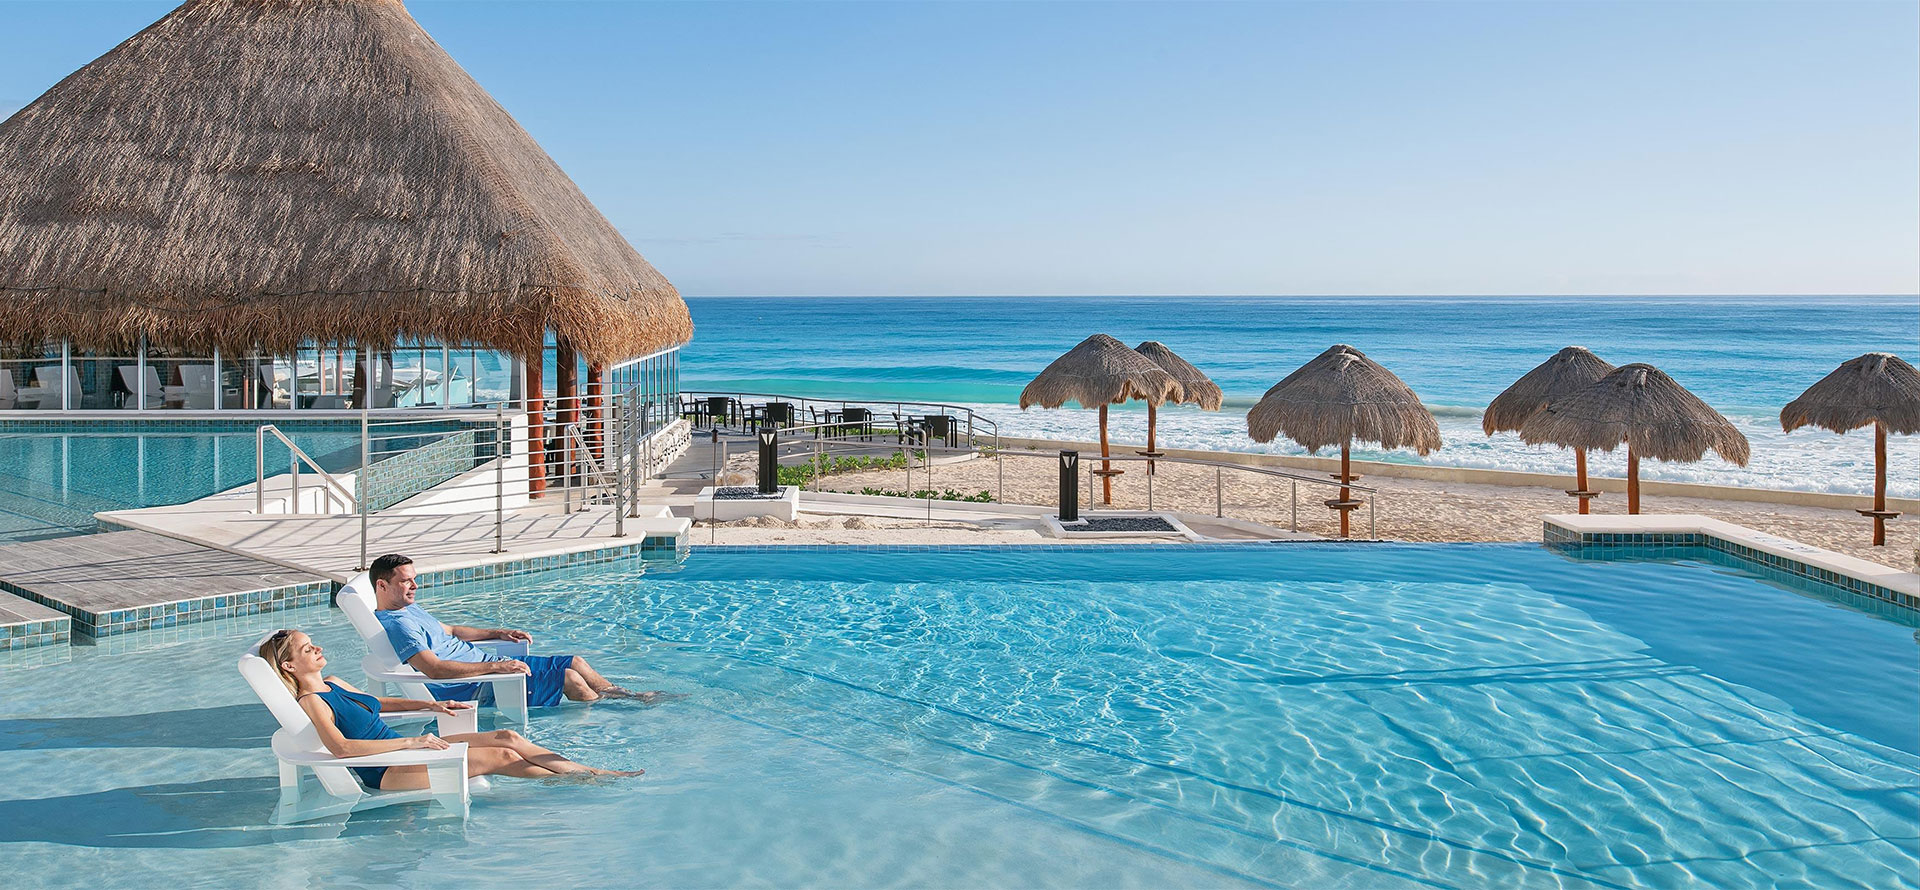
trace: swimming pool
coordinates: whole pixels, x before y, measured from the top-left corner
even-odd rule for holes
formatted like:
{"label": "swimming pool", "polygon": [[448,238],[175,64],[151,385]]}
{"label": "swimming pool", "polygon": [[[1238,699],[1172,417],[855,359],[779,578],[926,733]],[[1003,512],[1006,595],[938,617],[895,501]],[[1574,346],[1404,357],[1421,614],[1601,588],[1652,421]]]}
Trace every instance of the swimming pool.
{"label": "swimming pool", "polygon": [[[94,529],[96,512],[183,503],[251,482],[255,474],[256,422],[106,421],[38,422],[0,421],[0,543],[85,533]],[[358,463],[358,421],[285,423],[288,436],[330,471],[349,470]],[[286,472],[288,450],[269,438],[265,460],[270,472]]]}
{"label": "swimming pool", "polygon": [[499,781],[463,825],[415,805],[368,812],[342,825],[269,828],[274,768],[263,744],[273,725],[231,668],[238,647],[281,623],[311,628],[351,676],[361,650],[337,611],[313,609],[207,630],[208,639],[76,649],[66,664],[0,666],[0,866],[49,886],[117,887],[192,879],[231,885],[444,886],[450,874],[488,885],[1572,887],[1916,886],[1920,653],[1911,616],[1804,585],[1771,582],[1705,550],[1666,560],[1583,562],[1527,545],[1260,545],[940,550],[698,549],[678,571],[592,568],[427,591],[423,600],[451,620],[502,621],[531,629],[545,650],[585,653],[609,675],[691,694],[674,704],[568,706],[535,719],[533,737],[591,762],[650,770],[646,778],[586,787]]}

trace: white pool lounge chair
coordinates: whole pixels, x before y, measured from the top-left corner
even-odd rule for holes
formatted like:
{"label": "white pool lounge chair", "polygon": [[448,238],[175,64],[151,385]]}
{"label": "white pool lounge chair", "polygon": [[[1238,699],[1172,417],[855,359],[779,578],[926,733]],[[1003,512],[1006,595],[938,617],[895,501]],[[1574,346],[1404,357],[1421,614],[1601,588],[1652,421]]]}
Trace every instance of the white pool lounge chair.
{"label": "white pool lounge chair", "polygon": [[[355,576],[336,596],[336,602],[361,636],[369,651],[362,663],[370,689],[384,689],[389,684],[397,684],[405,696],[422,699],[433,698],[426,686],[430,679],[412,667],[400,661],[382,625],[373,613],[377,607],[370,575],[364,572]],[[529,721],[527,704],[526,675],[501,673],[480,675],[456,680],[432,682],[482,682],[492,684],[497,712],[525,726]],[[475,645],[506,657],[518,657],[530,654],[529,644],[509,641],[483,641]]]}
{"label": "white pool lounge chair", "polygon": [[18,395],[11,369],[0,368],[0,409],[13,409]]}
{"label": "white pool lounge chair", "polygon": [[70,390],[75,394],[76,408],[82,394],[77,369],[68,367],[64,382],[59,365],[38,366],[33,371],[34,386],[19,388],[16,397],[23,401],[35,401],[37,409],[54,410],[65,408],[66,393]]}
{"label": "white pool lounge chair", "polygon": [[[264,637],[239,658],[239,671],[282,727],[272,736],[272,749],[279,763],[280,799],[272,820],[276,824],[287,824],[402,803],[431,800],[464,819],[469,811],[471,793],[489,787],[484,777],[467,778],[467,744],[454,742],[446,750],[408,750],[350,758],[334,757],[321,741],[309,717],[281,681],[275,669],[257,654]],[[408,791],[379,791],[365,788],[349,770],[353,767],[388,767],[426,765],[429,779],[428,788]],[[475,732],[477,711],[470,709],[446,716],[429,712],[385,712],[380,717],[391,724],[403,724],[437,716],[439,735]],[[306,781],[302,771],[311,771],[319,788]]]}
{"label": "white pool lounge chair", "polygon": [[183,407],[189,410],[210,410],[214,408],[215,396],[215,374],[213,365],[181,365],[178,369],[182,383]]}

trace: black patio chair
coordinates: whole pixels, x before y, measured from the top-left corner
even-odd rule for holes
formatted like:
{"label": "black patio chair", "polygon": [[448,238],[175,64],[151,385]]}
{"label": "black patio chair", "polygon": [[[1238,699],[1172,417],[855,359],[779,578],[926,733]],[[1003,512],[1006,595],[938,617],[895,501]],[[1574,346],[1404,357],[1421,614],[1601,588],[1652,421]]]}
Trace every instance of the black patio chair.
{"label": "black patio chair", "polygon": [[863,440],[870,441],[873,432],[872,421],[872,413],[869,409],[854,407],[846,407],[841,412],[841,428],[844,435],[852,435],[857,430]]}
{"label": "black patio chair", "polygon": [[760,423],[762,427],[771,426],[777,429],[795,425],[795,407],[792,403],[783,401],[772,401],[760,407]]}

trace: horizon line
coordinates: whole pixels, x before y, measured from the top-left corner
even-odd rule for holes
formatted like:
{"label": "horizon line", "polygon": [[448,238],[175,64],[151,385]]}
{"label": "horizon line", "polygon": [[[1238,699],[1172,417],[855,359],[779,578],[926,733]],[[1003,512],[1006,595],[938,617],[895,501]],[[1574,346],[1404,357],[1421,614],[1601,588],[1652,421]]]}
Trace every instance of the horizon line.
{"label": "horizon line", "polygon": [[1241,293],[1148,294],[1140,293],[1070,294],[999,293],[995,294],[841,294],[827,293],[805,294],[681,294],[683,299],[982,299],[1000,298],[1065,299],[1163,298],[1178,299],[1209,298],[1248,299],[1654,299],[1815,299],[1908,298],[1920,300],[1920,293],[1876,292],[1872,293],[1724,293],[1702,294],[1676,293],[1614,294],[1598,293],[1566,294],[1513,293],[1483,294],[1263,294]]}

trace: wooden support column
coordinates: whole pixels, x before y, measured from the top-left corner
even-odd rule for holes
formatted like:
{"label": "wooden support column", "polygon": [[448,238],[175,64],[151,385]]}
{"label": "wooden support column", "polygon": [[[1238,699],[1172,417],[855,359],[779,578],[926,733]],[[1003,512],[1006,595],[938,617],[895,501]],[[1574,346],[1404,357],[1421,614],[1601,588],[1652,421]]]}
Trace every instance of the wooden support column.
{"label": "wooden support column", "polygon": [[595,362],[588,365],[586,388],[587,408],[591,422],[588,431],[587,439],[596,460],[604,463],[606,459],[607,425],[612,413],[609,394],[605,381],[604,366]]}
{"label": "wooden support column", "polygon": [[556,419],[562,439],[561,443],[563,484],[572,485],[571,471],[579,457],[574,453],[572,439],[567,436],[567,429],[580,420],[580,399],[578,383],[578,354],[566,341],[560,341],[556,348]]}
{"label": "wooden support column", "polygon": [[537,349],[532,357],[524,360],[525,398],[528,414],[527,451],[529,490],[529,497],[536,498],[543,496],[546,489],[545,460],[543,377],[544,356]]}

